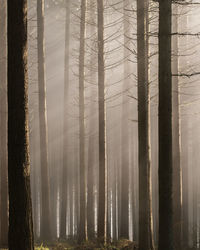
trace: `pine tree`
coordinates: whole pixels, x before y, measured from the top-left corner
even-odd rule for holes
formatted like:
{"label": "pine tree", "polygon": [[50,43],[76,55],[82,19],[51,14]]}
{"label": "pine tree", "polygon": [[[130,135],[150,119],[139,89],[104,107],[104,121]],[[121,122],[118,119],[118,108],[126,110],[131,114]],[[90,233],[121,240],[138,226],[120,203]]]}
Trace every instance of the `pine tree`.
{"label": "pine tree", "polygon": [[7,1],[8,5],[8,172],[9,194],[9,250],[33,250],[34,248],[32,213],[31,202],[30,179],[29,141],[28,136],[29,129],[28,126],[28,87],[27,64],[27,0],[20,0],[16,1]]}
{"label": "pine tree", "polygon": [[37,35],[38,53],[38,73],[39,95],[39,113],[40,135],[40,140],[41,162],[41,237],[43,240],[47,240],[51,239],[50,211],[49,176],[48,162],[47,139],[47,121],[46,98],[46,89],[45,68],[45,64],[44,41],[44,0],[37,0],[37,25],[38,31]]}
{"label": "pine tree", "polygon": [[139,152],[139,250],[150,250],[154,249],[153,243],[152,228],[152,224],[151,189],[151,175],[150,142],[150,107],[149,84],[149,78],[148,45],[149,41],[148,36],[149,36],[148,31],[149,32],[148,28],[149,22],[148,15],[148,11],[149,0],[137,0],[137,35],[138,33],[137,42],[138,50],[137,54],[138,62],[138,130]]}
{"label": "pine tree", "polygon": [[7,67],[6,63],[7,53],[6,25],[7,7],[6,0],[2,0],[0,6],[0,46],[1,50],[0,57],[0,186],[0,242],[0,246],[7,246],[8,242],[8,236],[7,238],[8,232],[8,180],[7,182],[8,177],[7,170],[8,172],[7,166],[8,168],[7,161],[7,89]]}
{"label": "pine tree", "polygon": [[105,76],[104,53],[104,7],[103,0],[99,0],[97,3],[98,23],[98,80],[98,105],[99,119],[99,191],[98,214],[98,237],[101,242],[105,242],[107,237],[106,226],[107,228],[107,174],[106,153],[106,131],[105,116],[106,118],[105,111],[106,111],[105,106],[105,93],[104,95],[105,87]]}
{"label": "pine tree", "polygon": [[171,29],[172,7],[172,0],[163,0],[159,2],[159,241],[158,250],[173,250],[173,226],[172,213],[173,209],[172,196],[172,81],[171,58]]}
{"label": "pine tree", "polygon": [[80,174],[80,217],[79,232],[78,239],[79,237],[79,242],[85,241],[87,239],[86,208],[86,177],[85,156],[85,123],[84,90],[85,85],[84,87],[85,78],[84,74],[85,54],[85,41],[86,19],[86,5],[87,1],[85,0],[81,0],[81,10],[80,31],[80,39],[79,60],[79,127],[80,153],[79,151],[80,157],[80,170],[79,168]]}
{"label": "pine tree", "polygon": [[68,153],[67,155],[68,147],[68,120],[67,113],[68,109],[69,85],[69,64],[70,34],[70,11],[71,1],[69,0],[66,4],[65,9],[66,7],[65,28],[65,56],[64,77],[64,122],[63,127],[64,125],[63,138],[63,159],[62,180],[62,185],[61,189],[62,191],[61,206],[61,210],[60,231],[60,237],[62,238],[66,238],[66,226],[67,206],[67,200],[68,174],[68,158],[67,160]]}

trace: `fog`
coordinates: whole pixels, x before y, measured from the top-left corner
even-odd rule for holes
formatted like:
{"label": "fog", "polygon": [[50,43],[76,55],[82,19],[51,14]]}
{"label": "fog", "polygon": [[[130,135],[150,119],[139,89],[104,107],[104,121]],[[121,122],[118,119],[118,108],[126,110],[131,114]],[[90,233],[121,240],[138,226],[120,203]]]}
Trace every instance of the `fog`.
{"label": "fog", "polygon": [[[154,250],[159,244],[159,202],[162,196],[159,192],[159,159],[159,144],[167,145],[165,141],[159,141],[159,114],[162,104],[159,98],[159,75],[161,67],[159,63],[159,13],[159,5],[157,1],[144,1],[145,11],[142,24],[138,21],[143,12],[137,1],[126,0],[122,1],[116,0],[97,1],[91,0],[45,0],[40,21],[38,21],[38,0],[28,0],[28,106],[32,209],[33,219],[34,239],[37,244],[53,242],[69,242],[74,246],[87,240],[93,242],[103,236],[107,242],[114,244],[120,239],[127,239],[129,244],[126,249],[131,249]],[[172,88],[171,94],[172,106],[172,173],[171,184],[166,182],[172,189],[170,198],[173,203],[172,233],[176,250],[187,249],[200,249],[200,170],[199,166],[200,156],[200,135],[199,131],[200,117],[200,42],[200,2],[196,0],[189,1],[176,1],[172,3],[171,46]],[[141,239],[147,240],[147,233],[151,247],[142,249]],[[103,2],[103,22],[99,16],[100,2]],[[144,74],[144,92],[139,88]],[[103,24],[103,40],[101,40],[101,20]],[[88,245],[79,249],[96,249]],[[104,51],[102,61],[100,53],[101,45]],[[43,29],[43,38],[40,33],[39,26]],[[144,150],[140,150],[140,143],[143,143]],[[139,50],[143,45],[146,51]],[[142,107],[140,100],[141,95],[143,99]],[[100,226],[102,220],[104,232]],[[171,136],[166,132],[166,138]],[[39,79],[44,72],[43,79]],[[138,119],[143,119],[139,124]]]}
{"label": "fog", "polygon": [[[79,43],[80,1],[75,1],[71,4],[70,17],[69,83],[67,99],[67,127],[63,128],[64,106],[64,86],[65,38],[65,15],[66,9],[64,1],[45,1],[45,64],[48,140],[48,161],[50,186],[51,216],[54,229],[54,237],[60,237],[60,215],[62,191],[62,170],[63,166],[67,168],[66,182],[68,187],[67,196],[67,226],[66,235],[70,237],[77,234],[77,218],[76,211],[79,181],[79,154],[79,110],[78,106],[79,98],[78,74],[79,66]],[[110,237],[113,238],[113,208],[114,204],[113,195],[113,185],[117,185],[117,201],[120,205],[120,177],[124,167],[121,163],[122,151],[127,157],[129,173],[126,177],[129,184],[129,239],[138,241],[138,159],[137,154],[138,150],[137,133],[137,79],[136,6],[135,2],[129,3],[125,7],[125,13],[128,19],[126,44],[124,44],[123,3],[116,1],[106,1],[104,14],[105,32],[105,70],[106,124],[107,163],[108,173],[108,212]],[[173,17],[178,19],[178,52],[172,52],[174,57],[178,57],[178,74],[183,76],[178,77],[179,84],[180,136],[181,160],[183,179],[183,200],[186,195],[183,205],[187,206],[189,224],[189,245],[193,245],[195,240],[199,242],[199,207],[198,202],[199,192],[198,177],[199,173],[198,166],[198,146],[200,142],[198,134],[199,114],[199,94],[198,85],[199,75],[189,77],[199,71],[199,14],[200,8],[196,5],[179,5],[178,14]],[[97,231],[97,219],[98,171],[98,139],[97,80],[97,14],[95,10],[91,14],[92,1],[88,1],[88,8],[86,14],[85,63],[85,84],[84,88],[85,94],[85,163],[88,167],[89,154],[94,153],[92,167],[94,168],[95,226]],[[31,0],[29,19],[29,81],[31,85],[29,89],[29,108],[33,114],[29,117],[31,130],[32,188],[35,223],[36,237],[40,236],[40,187],[41,183],[40,172],[40,156],[38,110],[37,62],[36,53],[37,47],[36,6],[35,2]],[[158,77],[157,73],[158,47],[157,35],[158,29],[158,4],[150,3],[150,61],[149,65],[150,73],[151,137],[152,180],[154,237],[157,242],[158,218],[158,183],[157,179],[158,165],[157,121],[158,97]],[[67,151],[63,152],[63,136],[67,136]],[[90,152],[88,152],[90,137],[94,138],[94,143]],[[62,162],[65,154],[68,162]],[[126,131],[122,131],[125,122]],[[124,71],[124,64],[128,67]],[[124,135],[127,141],[122,140]],[[120,223],[118,218],[116,223]],[[117,183],[113,184],[117,179]]]}

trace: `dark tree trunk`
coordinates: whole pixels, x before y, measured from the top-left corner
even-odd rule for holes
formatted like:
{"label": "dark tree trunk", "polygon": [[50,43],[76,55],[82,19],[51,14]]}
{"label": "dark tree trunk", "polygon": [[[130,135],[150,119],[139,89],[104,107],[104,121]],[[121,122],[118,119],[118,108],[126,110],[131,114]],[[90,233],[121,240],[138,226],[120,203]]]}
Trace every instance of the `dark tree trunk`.
{"label": "dark tree trunk", "polygon": [[149,113],[150,108],[148,67],[148,4],[149,4],[148,0],[137,0],[137,31],[138,37],[137,42],[138,48],[138,80],[138,130],[139,152],[139,250],[153,250],[152,225],[152,218],[151,195],[151,170],[150,147],[150,117]]}
{"label": "dark tree trunk", "polygon": [[38,30],[37,34],[38,54],[38,73],[39,95],[39,113],[40,135],[40,143],[41,165],[41,240],[47,240],[51,239],[50,213],[50,205],[49,182],[49,175],[48,162],[47,139],[47,121],[46,98],[46,91],[45,68],[45,62],[44,41],[44,0],[37,0],[37,24]]}
{"label": "dark tree trunk", "polygon": [[122,145],[121,147],[122,151],[121,166],[121,208],[120,213],[121,211],[120,221],[121,219],[120,226],[121,224],[120,231],[120,237],[122,238],[129,239],[129,116],[128,118],[129,112],[129,103],[130,97],[128,97],[129,79],[128,75],[130,71],[128,65],[129,67],[129,61],[128,63],[130,46],[129,39],[130,41],[129,22],[128,14],[127,12],[129,0],[124,0],[123,2],[124,14],[123,12],[124,21],[123,19],[124,31],[124,73],[123,94],[122,115],[121,138]]}
{"label": "dark tree trunk", "polygon": [[8,172],[9,194],[9,250],[33,250],[34,248],[32,214],[31,201],[30,178],[29,142],[28,133],[28,86],[27,63],[27,0],[22,0],[18,1],[7,1],[8,5]]}
{"label": "dark tree trunk", "polygon": [[104,94],[105,88],[104,55],[104,9],[103,0],[97,1],[98,23],[98,100],[99,108],[98,106],[99,112],[99,193],[98,216],[98,237],[101,242],[105,242],[107,237],[106,227],[107,225],[107,175],[106,152],[106,130],[105,119],[106,115],[105,104],[105,98]]}
{"label": "dark tree trunk", "polygon": [[173,223],[172,212],[173,208],[172,195],[172,88],[171,55],[171,32],[172,0],[163,0],[159,2],[159,243],[158,250],[173,250]]}
{"label": "dark tree trunk", "polygon": [[85,121],[84,92],[84,85],[85,79],[84,75],[85,53],[85,41],[86,19],[86,0],[81,0],[81,10],[80,31],[80,38],[79,71],[79,127],[80,153],[79,151],[80,157],[80,163],[79,161],[80,167],[80,201],[80,217],[79,232],[78,239],[79,237],[79,242],[85,241],[87,238],[87,234],[86,213],[86,178],[85,157]]}
{"label": "dark tree trunk", "polygon": [[68,108],[68,101],[69,93],[68,95],[69,87],[69,56],[70,36],[70,9],[71,1],[68,1],[66,5],[65,29],[65,56],[64,77],[64,117],[63,146],[63,161],[62,178],[62,182],[61,191],[62,189],[61,198],[61,210],[60,231],[60,237],[64,239],[65,237],[66,239],[66,231],[67,201],[68,173],[68,166],[68,134],[69,136],[68,129],[68,118],[67,114]]}
{"label": "dark tree trunk", "polygon": [[7,8],[6,0],[2,0],[0,6],[0,46],[1,50],[0,57],[0,186],[0,242],[0,246],[7,246],[8,242],[8,181],[7,166],[8,168],[7,161],[7,66],[6,62],[7,54],[6,24]]}

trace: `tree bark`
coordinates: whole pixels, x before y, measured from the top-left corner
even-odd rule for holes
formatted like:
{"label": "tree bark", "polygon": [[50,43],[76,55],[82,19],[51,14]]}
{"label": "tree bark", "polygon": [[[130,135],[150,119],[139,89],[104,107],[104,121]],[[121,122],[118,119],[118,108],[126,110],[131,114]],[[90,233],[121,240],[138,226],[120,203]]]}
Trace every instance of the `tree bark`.
{"label": "tree bark", "polygon": [[149,87],[149,83],[148,48],[148,7],[149,3],[148,0],[137,0],[137,31],[138,37],[137,41],[138,51],[138,113],[138,130],[139,152],[139,250],[150,250],[154,249],[153,243],[152,230],[152,212],[151,201],[152,197],[151,190],[151,175],[150,142],[150,106]]}
{"label": "tree bark", "polygon": [[189,161],[188,162],[189,154],[189,148],[188,143],[189,139],[188,128],[188,120],[187,122],[188,116],[186,119],[182,119],[182,129],[182,151],[182,165],[183,169],[182,182],[184,183],[183,188],[183,194],[182,213],[182,217],[183,221],[182,228],[182,246],[183,246],[187,249],[189,245],[189,218],[188,214],[189,206],[189,189],[188,191],[189,183],[188,173]]}
{"label": "tree bark", "polygon": [[197,130],[196,128],[198,127],[199,121],[196,120],[198,119],[193,117],[191,133],[191,139],[190,137],[191,143],[191,156],[190,165],[192,168],[192,198],[191,196],[192,202],[192,236],[193,248],[191,249],[198,249],[198,176],[198,170],[197,168],[198,164],[197,162],[199,151],[196,140]]}
{"label": "tree bark", "polygon": [[116,200],[117,196],[117,182],[116,184],[117,178],[117,172],[116,168],[118,167],[117,161],[114,160],[113,163],[113,172],[112,189],[112,222],[113,234],[112,236],[114,241],[118,240],[117,239],[117,198]]}
{"label": "tree bark", "polygon": [[[189,249],[189,175],[189,169],[190,147],[190,140],[191,142],[190,133],[191,129],[190,128],[190,124],[191,120],[189,119],[187,114],[190,114],[189,106],[181,107],[180,114],[181,123],[180,121],[181,130],[180,128],[181,134],[181,152],[180,157],[181,155],[182,177],[182,232],[182,238],[181,240],[183,249]],[[180,31],[178,32],[183,32],[187,31],[188,27],[188,15],[186,14],[182,16],[179,22],[179,27]],[[188,38],[187,35],[184,39],[179,42],[180,53],[184,53],[188,48]],[[180,71],[183,71],[183,69],[188,67],[188,58],[180,57],[179,60],[180,67]],[[189,101],[187,96],[180,94],[180,103]],[[180,93],[185,92],[185,85],[181,83]],[[186,13],[188,13],[189,6],[184,7]]]}
{"label": "tree bark", "polygon": [[107,175],[106,152],[106,130],[105,119],[106,115],[105,102],[105,82],[104,51],[104,9],[103,0],[97,1],[98,25],[98,92],[99,126],[99,192],[98,215],[98,237],[101,242],[105,243],[107,236],[106,228],[107,224]]}
{"label": "tree bark", "polygon": [[7,5],[5,0],[2,0],[0,6],[0,46],[1,50],[0,57],[0,186],[0,243],[1,246],[8,246],[8,175],[7,170],[8,172],[7,155],[7,66],[6,62],[7,54],[7,41],[6,37],[7,27],[6,22],[7,22],[6,18],[7,14]]}
{"label": "tree bark", "polygon": [[158,250],[170,250],[174,249],[173,244],[173,222],[172,213],[173,209],[172,194],[172,88],[171,55],[171,26],[172,4],[171,0],[163,0],[159,2],[159,171],[159,238],[159,243]]}
{"label": "tree bark", "polygon": [[122,123],[121,130],[122,128],[121,136],[122,136],[121,140],[122,144],[121,147],[122,151],[121,166],[121,208],[120,213],[121,211],[120,221],[121,219],[120,226],[121,224],[120,231],[120,237],[122,238],[129,239],[129,162],[129,121],[128,117],[129,113],[129,103],[130,97],[128,97],[129,81],[128,75],[130,71],[129,68],[129,61],[128,63],[129,55],[129,50],[128,50],[130,43],[129,44],[130,37],[129,39],[130,34],[129,29],[129,20],[128,15],[126,9],[128,8],[129,0],[125,0],[123,3],[123,9],[124,7],[123,14],[124,42],[124,77],[123,90],[122,119]]}
{"label": "tree bark", "polygon": [[[95,188],[94,189],[95,165],[96,152],[97,148],[96,145],[97,143],[96,136],[94,133],[94,128],[95,128],[97,124],[93,117],[96,112],[97,112],[97,108],[95,104],[94,106],[95,93],[93,85],[91,87],[90,99],[91,101],[90,106],[89,131],[88,152],[88,169],[87,174],[88,172],[87,179],[87,224],[88,238],[89,240],[94,239],[95,235],[95,211],[94,213],[95,208],[94,206],[95,196],[94,192]],[[89,19],[90,25],[89,35],[91,38],[94,34],[96,30],[95,21],[95,15],[96,1],[92,0],[90,2]],[[96,72],[93,71],[93,67],[94,63],[96,63],[97,60],[96,55],[93,50],[93,44],[92,40],[90,44],[91,48],[90,53],[91,54],[90,59],[90,73],[89,71],[90,76],[89,76],[91,84],[94,84],[96,81]]]}
{"label": "tree bark", "polygon": [[28,124],[28,86],[27,63],[27,0],[22,0],[18,1],[7,1],[8,7],[8,172],[9,194],[9,250],[34,250],[33,227],[31,201],[30,178],[29,140],[28,135],[29,131]]}
{"label": "tree bark", "polygon": [[65,53],[64,80],[64,122],[63,127],[64,125],[63,138],[63,159],[62,180],[62,184],[61,188],[62,192],[61,203],[61,210],[60,231],[60,237],[64,239],[65,237],[66,239],[66,231],[67,201],[68,173],[68,153],[67,155],[68,149],[68,118],[67,113],[68,109],[69,85],[69,56],[70,36],[70,9],[71,1],[69,0],[66,4],[66,8],[65,27]]}
{"label": "tree bark", "polygon": [[85,156],[85,120],[84,93],[85,71],[84,73],[85,55],[85,42],[86,20],[86,0],[81,0],[81,11],[80,36],[79,69],[79,134],[80,150],[79,154],[80,158],[80,170],[79,168],[80,174],[80,217],[79,232],[78,239],[79,237],[79,242],[84,242],[87,238],[87,227],[86,218],[87,220],[86,213],[86,177]]}
{"label": "tree bark", "polygon": [[45,62],[44,41],[44,0],[37,0],[37,23],[38,31],[37,35],[38,51],[38,73],[39,95],[39,116],[40,136],[41,172],[41,240],[50,240],[52,235],[51,236],[50,210],[49,177],[48,161],[47,138],[47,121],[46,98],[46,90],[45,67]]}

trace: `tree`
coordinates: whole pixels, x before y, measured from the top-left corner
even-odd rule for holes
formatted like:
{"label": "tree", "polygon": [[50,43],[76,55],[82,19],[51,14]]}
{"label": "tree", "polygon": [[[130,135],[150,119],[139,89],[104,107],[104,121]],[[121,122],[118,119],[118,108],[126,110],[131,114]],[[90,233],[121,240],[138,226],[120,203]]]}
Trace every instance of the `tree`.
{"label": "tree", "polygon": [[0,174],[0,213],[0,242],[1,246],[7,246],[8,242],[8,237],[7,239],[8,231],[8,188],[7,177],[8,179],[7,169],[8,165],[7,164],[7,89],[6,91],[7,85],[7,67],[6,63],[7,53],[7,48],[6,41],[7,43],[6,34],[6,28],[7,5],[5,0],[0,3],[0,45],[1,49],[0,58]]}
{"label": "tree", "polygon": [[80,219],[79,232],[78,239],[79,237],[79,242],[81,242],[87,239],[87,234],[86,213],[86,178],[85,157],[85,127],[84,96],[84,83],[85,79],[84,75],[85,53],[85,41],[86,19],[86,0],[81,0],[81,10],[80,31],[80,40],[79,61],[79,125],[80,153],[79,151],[80,163],[80,196]]}
{"label": "tree", "polygon": [[98,237],[100,241],[105,242],[107,237],[106,227],[107,225],[107,175],[106,152],[106,131],[105,116],[106,118],[105,109],[105,93],[104,95],[105,87],[105,77],[104,54],[104,7],[103,0],[99,0],[97,3],[98,23],[98,61],[98,101],[99,123],[99,190],[98,213]]}
{"label": "tree", "polygon": [[67,157],[68,137],[67,138],[68,132],[68,126],[67,113],[68,107],[67,109],[68,104],[68,100],[69,82],[69,54],[70,34],[70,9],[71,1],[68,1],[66,4],[65,35],[65,50],[64,81],[64,128],[63,135],[64,133],[63,140],[63,159],[62,180],[62,189],[61,210],[60,231],[60,237],[62,238],[66,238],[66,228],[67,198],[67,189],[68,185],[67,180],[68,180],[67,175],[67,167],[68,161]]}
{"label": "tree", "polygon": [[[89,113],[90,118],[89,119],[89,128],[88,151],[88,160],[87,183],[87,225],[88,239],[90,240],[94,238],[95,236],[95,206],[94,208],[95,202],[94,192],[95,190],[94,183],[95,183],[94,179],[96,158],[96,153],[97,149],[95,147],[97,142],[96,137],[94,133],[94,129],[97,123],[96,122],[93,117],[95,113],[97,110],[93,100],[95,95],[94,87],[90,85],[90,97],[91,101]],[[89,17],[88,17],[90,24],[89,32],[89,36],[91,37],[95,34],[96,28],[95,21],[95,12],[96,4],[94,0],[90,0],[89,13]],[[95,61],[96,63],[96,55],[93,50],[94,43],[91,39],[90,44],[90,59],[89,65],[90,69],[89,74],[89,78],[91,82],[91,84],[94,84],[96,80],[96,72],[94,72],[93,67]]]}
{"label": "tree", "polygon": [[172,213],[173,209],[172,196],[172,83],[171,60],[171,28],[172,6],[172,0],[163,0],[159,2],[159,241],[158,250],[173,250],[173,226]]}
{"label": "tree", "polygon": [[9,250],[33,250],[34,248],[33,230],[30,185],[30,170],[28,128],[28,87],[27,64],[27,0],[21,0],[19,1],[7,1],[8,6],[8,172],[9,194]]}
{"label": "tree", "polygon": [[47,143],[47,122],[46,99],[46,90],[45,69],[45,65],[44,42],[44,0],[37,0],[37,25],[38,31],[37,35],[38,53],[38,74],[39,96],[39,116],[40,136],[41,172],[41,237],[43,240],[47,240],[51,239],[50,213],[50,205],[49,182],[48,158]]}
{"label": "tree", "polygon": [[[189,119],[187,114],[190,114],[189,108],[187,106],[181,108],[180,116],[181,120],[181,124],[180,122],[181,127],[180,132],[181,130],[181,153],[182,179],[182,183],[185,185],[182,185],[182,239],[181,241],[183,246],[187,249],[189,245],[189,158],[190,146],[191,142],[190,133],[191,130],[190,125],[192,121]],[[188,15],[186,14],[186,16],[182,16],[182,20],[180,22],[179,28],[181,32],[185,32],[187,30],[188,26]],[[187,36],[182,39],[184,40],[179,42],[179,46],[181,51],[187,51],[188,49],[188,38]],[[180,57],[179,60],[179,64],[180,66],[179,71],[183,71],[184,67],[188,68],[188,61],[184,57]],[[180,103],[187,102],[188,102],[188,96],[182,95],[181,94],[181,98]],[[185,84],[183,84],[183,80],[182,79],[181,84],[180,92],[183,93],[185,89]],[[188,9],[186,9],[186,13],[188,12]]]}
{"label": "tree", "polygon": [[137,53],[138,63],[138,130],[139,152],[139,249],[142,250],[153,249],[152,224],[152,218],[151,195],[151,170],[150,147],[150,117],[149,113],[150,108],[149,85],[149,79],[148,50],[148,10],[149,0],[137,0],[137,43],[138,49]]}
{"label": "tree", "polygon": [[122,166],[121,173],[121,206],[120,213],[121,211],[120,220],[121,220],[120,225],[120,237],[128,239],[129,237],[129,181],[129,125],[129,121],[128,117],[129,113],[129,103],[130,97],[128,97],[129,81],[128,75],[130,71],[128,59],[129,59],[129,49],[130,41],[129,43],[130,38],[129,18],[126,12],[127,7],[129,3],[129,0],[125,0],[123,3],[123,8],[124,8],[123,12],[124,44],[124,71],[123,94],[122,117],[122,133],[121,131],[122,139],[121,137],[122,143],[122,151],[121,168]]}

